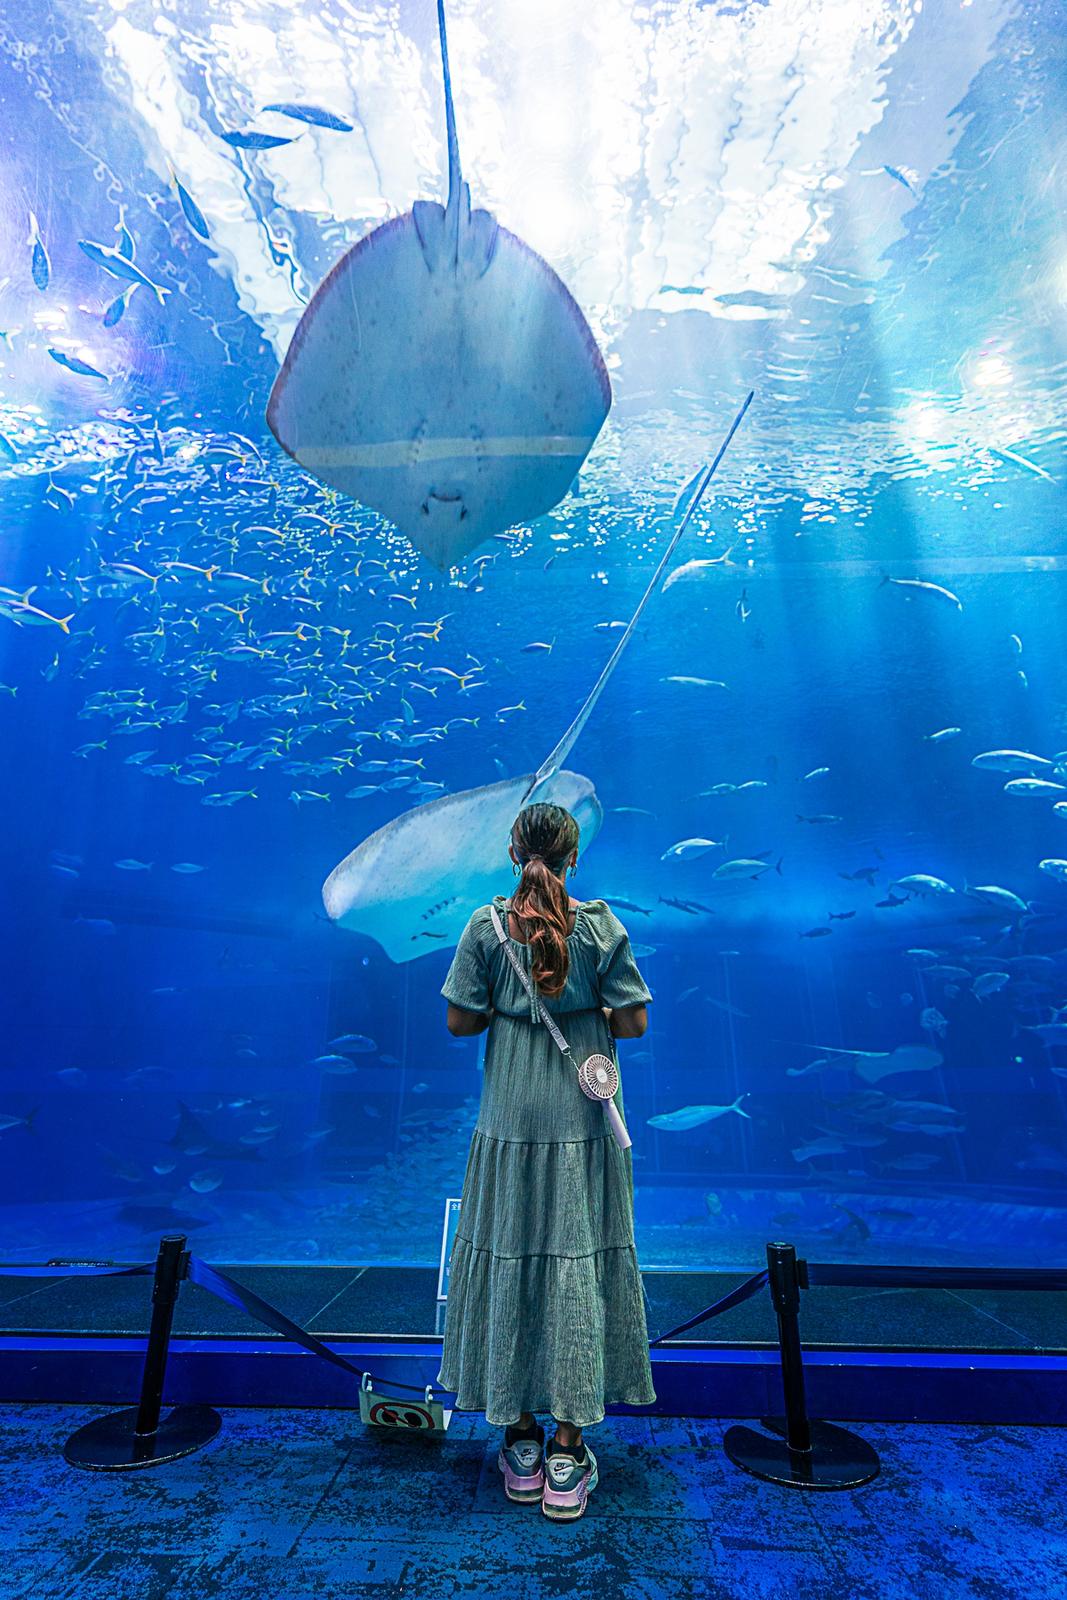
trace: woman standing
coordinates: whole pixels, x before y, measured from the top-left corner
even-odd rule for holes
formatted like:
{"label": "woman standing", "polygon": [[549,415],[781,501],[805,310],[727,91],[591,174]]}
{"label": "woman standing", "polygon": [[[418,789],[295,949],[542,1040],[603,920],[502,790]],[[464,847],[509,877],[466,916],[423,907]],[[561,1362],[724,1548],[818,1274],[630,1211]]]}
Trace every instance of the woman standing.
{"label": "woman standing", "polygon": [[[582,1094],[575,1072],[560,1053],[494,931],[488,904],[469,918],[441,993],[448,999],[447,1026],[454,1035],[487,1034],[480,1112],[471,1143],[452,1253],[439,1383],[456,1394],[457,1410],[484,1410],[490,1424],[507,1428],[498,1459],[509,1499],[541,1502],[545,1514],[562,1520],[581,1516],[597,1477],[596,1458],[582,1440],[582,1429],[602,1420],[606,1404],[649,1405],[654,1399],[641,1278],[634,1245],[632,1154],[616,1144],[601,1105]],[[642,1036],[651,995],[635,965],[626,929],[602,899],[579,903],[567,895],[566,874],[576,870],[579,829],[572,814],[552,804],[534,804],[521,810],[510,831],[509,854],[521,879],[510,902],[500,894],[492,902],[516,954],[579,1063],[595,1051],[615,1058],[614,1038]],[[550,1412],[557,1425],[546,1456],[536,1410]],[[621,1081],[614,1105],[623,1113]]]}

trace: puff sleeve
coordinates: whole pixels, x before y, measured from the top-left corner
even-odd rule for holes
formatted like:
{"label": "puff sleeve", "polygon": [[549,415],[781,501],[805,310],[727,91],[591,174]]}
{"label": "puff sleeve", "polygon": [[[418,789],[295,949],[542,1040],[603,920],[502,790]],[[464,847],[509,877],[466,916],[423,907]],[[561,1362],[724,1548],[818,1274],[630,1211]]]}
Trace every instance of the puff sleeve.
{"label": "puff sleeve", "polygon": [[490,1009],[491,999],[488,965],[484,944],[484,933],[487,916],[485,908],[479,908],[471,916],[460,938],[450,968],[440,992],[449,1001],[462,1009],[483,1013]]}
{"label": "puff sleeve", "polygon": [[651,1002],[652,996],[639,971],[632,950],[628,933],[621,921],[605,906],[604,911],[597,920],[597,983],[600,1003],[612,1008],[631,1006]]}

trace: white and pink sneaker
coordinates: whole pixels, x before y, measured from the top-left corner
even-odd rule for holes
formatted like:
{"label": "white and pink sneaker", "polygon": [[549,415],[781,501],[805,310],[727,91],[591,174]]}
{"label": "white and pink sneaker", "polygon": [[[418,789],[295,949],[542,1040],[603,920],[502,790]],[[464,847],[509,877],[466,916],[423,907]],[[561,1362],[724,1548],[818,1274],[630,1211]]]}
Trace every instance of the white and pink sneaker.
{"label": "white and pink sneaker", "polygon": [[586,1442],[584,1461],[577,1462],[571,1454],[551,1449],[545,1459],[542,1509],[545,1515],[555,1520],[575,1520],[584,1514],[589,1493],[595,1488],[598,1480],[597,1458]]}
{"label": "white and pink sneaker", "polygon": [[505,1491],[509,1499],[518,1502],[535,1502],[541,1499],[545,1478],[543,1463],[544,1439],[544,1428],[537,1423],[538,1440],[521,1439],[511,1446],[502,1445],[498,1457],[498,1467],[505,1475]]}

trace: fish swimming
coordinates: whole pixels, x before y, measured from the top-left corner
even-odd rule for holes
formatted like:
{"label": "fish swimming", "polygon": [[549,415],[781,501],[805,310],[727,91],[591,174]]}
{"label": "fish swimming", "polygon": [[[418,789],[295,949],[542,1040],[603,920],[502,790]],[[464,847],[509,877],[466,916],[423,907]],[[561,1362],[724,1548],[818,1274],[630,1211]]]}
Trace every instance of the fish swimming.
{"label": "fish swimming", "polygon": [[747,1092],[739,1095],[735,1101],[727,1105],[698,1105],[688,1106],[673,1112],[660,1114],[646,1119],[649,1125],[667,1131],[683,1131],[719,1118],[733,1111],[740,1116],[750,1119],[750,1114],[742,1108],[740,1102],[747,1097]]}
{"label": "fish swimming", "polygon": [[115,232],[119,235],[117,248],[120,254],[133,261],[136,251],[135,241],[125,222],[125,208],[120,206],[119,221],[116,225]]}
{"label": "fish swimming", "polygon": [[173,291],[159,285],[149,278],[117,247],[108,247],[92,241],[78,240],[79,247],[88,258],[115,277],[149,288],[155,294],[160,305],[164,305],[164,297]]}
{"label": "fish swimming", "polygon": [[696,686],[712,687],[727,689],[728,685],[720,680],[709,680],[705,678],[680,675],[670,675],[663,678],[659,681],[688,684]]}
{"label": "fish swimming", "polygon": [[697,858],[711,849],[723,848],[723,843],[703,838],[689,838],[678,842],[667,849],[661,856],[660,860],[676,859],[687,860]]}
{"label": "fish swimming", "polygon": [[180,206],[191,231],[206,243],[210,238],[208,226],[201,210],[178,178],[171,166],[171,177],[177,190]]}
{"label": "fish swimming", "polygon": [[949,601],[962,612],[963,604],[957,596],[946,588],[931,582],[919,579],[895,578],[885,574],[881,581],[880,587],[889,584],[907,589],[933,594]]}
{"label": "fish swimming", "polygon": [[267,134],[251,130],[235,130],[223,134],[219,137],[233,148],[262,151],[275,149],[293,142],[293,138]]}
{"label": "fish swimming", "polygon": [[50,262],[40,234],[37,218],[30,212],[30,233],[28,241],[31,245],[31,273],[36,287],[42,291],[47,289],[50,278]]}
{"label": "fish swimming", "polygon": [[49,356],[59,365],[78,375],[98,378],[110,383],[108,376],[80,358],[59,350],[53,347],[47,347]]}
{"label": "fish swimming", "polygon": [[353,124],[330,112],[318,107],[302,103],[275,103],[263,107],[263,112],[274,112],[311,125],[339,132],[353,132]]}
{"label": "fish swimming", "polygon": [[974,886],[967,885],[964,892],[971,896],[977,897],[992,905],[1001,907],[1007,910],[1025,912],[1029,909],[1026,901],[1012,891],[996,885]]}
{"label": "fish swimming", "polygon": [[731,545],[721,556],[711,558],[695,559],[684,564],[670,573],[663,585],[664,593],[675,583],[698,577],[704,572],[715,567],[737,565],[729,562],[729,557],[733,547]]}
{"label": "fish swimming", "polygon": [[562,768],[618,662],[690,518],[712,478],[754,395],[750,391],[700,484],[619,641],[575,719],[535,773],[500,780],[486,786],[445,795],[402,813],[363,840],[328,876],[322,890],[325,911],[335,923],[374,938],[393,962],[413,960],[427,947],[413,942],[425,904],[435,899],[451,901],[437,923],[451,945],[456,944],[473,909],[489,900],[499,882],[500,861],[517,812],[529,804],[551,802],[573,812],[581,832],[583,849],[595,838],[604,813],[590,779]]}
{"label": "fish swimming", "polygon": [[913,894],[924,896],[946,895],[955,893],[954,889],[945,881],[934,876],[919,873],[907,875],[896,880],[890,885],[890,889],[904,889]]}
{"label": "fish swimming", "polygon": [[904,173],[899,169],[888,164],[883,166],[883,171],[901,185],[914,195],[916,192],[912,184]]}
{"label": "fish swimming", "polygon": [[1025,795],[1045,797],[1067,791],[1067,785],[1040,778],[1022,777],[1009,780],[1004,786],[1004,794]]}
{"label": "fish swimming", "polygon": [[104,313],[102,321],[104,327],[110,328],[116,325],[125,313],[130,298],[138,286],[135,284],[131,284],[109,303]]}
{"label": "fish swimming", "polygon": [[551,267],[485,210],[472,210],[469,187],[462,177],[448,62],[444,0],[438,0],[449,170],[447,205],[417,200],[410,211],[379,226],[345,254],[322,282],[304,311],[268,400],[267,421],[279,444],[312,476],[386,516],[441,572],[456,564],[489,536],[546,513],[568,492],[605,420],[612,400],[608,372],[581,310]]}
{"label": "fish swimming", "polygon": [[990,770],[1008,773],[1029,775],[1035,772],[1052,770],[1055,763],[1048,759],[1029,752],[1013,750],[998,750],[981,753],[972,759],[971,766],[981,770]]}
{"label": "fish swimming", "polygon": [[[755,879],[771,869],[771,862],[753,858],[739,858],[720,864],[711,876],[717,879],[746,877]],[[781,876],[781,859],[774,868]]]}
{"label": "fish swimming", "polygon": [[25,599],[10,599],[0,595],[0,615],[20,625],[46,626],[51,625],[58,626],[65,634],[70,632],[69,624],[74,619],[74,612],[63,618],[57,617],[31,604]]}

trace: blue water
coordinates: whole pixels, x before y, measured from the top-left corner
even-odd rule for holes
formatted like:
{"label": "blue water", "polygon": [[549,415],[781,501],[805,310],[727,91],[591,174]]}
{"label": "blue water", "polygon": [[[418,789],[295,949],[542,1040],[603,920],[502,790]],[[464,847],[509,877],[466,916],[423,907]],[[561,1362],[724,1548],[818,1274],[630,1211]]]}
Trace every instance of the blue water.
{"label": "blue water", "polygon": [[[363,761],[423,760],[416,780],[454,792],[538,768],[590,691],[670,539],[675,492],[712,452],[749,387],[755,402],[671,566],[708,560],[656,592],[567,765],[595,782],[605,819],[570,888],[618,904],[654,997],[647,1036],[619,1045],[634,1160],[637,1242],[643,1266],[760,1266],[765,1239],[787,1237],[812,1258],[1002,1264],[1062,1261],[1067,1187],[1067,1044],[1048,1032],[1067,1008],[1067,885],[1038,863],[1067,857],[1067,814],[972,761],[1002,748],[1041,757],[1027,771],[1066,786],[1064,365],[1067,319],[1062,9],[1054,4],[844,4],[545,7],[457,2],[450,10],[458,121],[472,192],[551,261],[585,310],[612,375],[612,413],[569,497],[440,576],[371,511],[328,493],[283,455],[264,423],[265,402],[305,301],[344,248],[418,196],[441,195],[445,162],[432,7],[422,0],[353,19],[346,8],[237,5],[174,18],[144,5],[60,4],[0,26],[5,153],[0,190],[0,586],[70,627],[0,616],[4,927],[0,1257],[149,1254],[162,1230],[184,1228],[207,1259],[437,1262],[446,1197],[460,1194],[485,1042],[447,1036],[439,991],[452,951],[439,945],[403,964],[325,918],[320,884],[360,840],[422,799],[410,770],[360,772]],[[140,287],[112,327],[102,319],[122,287],[78,250],[79,238],[114,244],[121,216],[165,304]],[[232,150],[223,130],[284,127],[260,106],[310,100],[352,121],[350,135],[288,123],[294,144],[263,153]],[[742,1107],[681,1133],[650,1126],[648,1118],[743,1096]],[[340,1075],[313,1063],[349,1032],[374,1042]],[[205,243],[182,217],[169,161],[208,220]],[[35,283],[30,213],[48,257],[48,286]],[[718,842],[693,861],[663,856],[693,836]],[[713,876],[740,856],[767,863],[750,878]],[[925,896],[898,882],[919,873],[953,890]],[[107,383],[57,364],[50,348],[108,375]],[[917,1046],[900,1072],[878,1076],[891,1051]],[[513,883],[502,839],[499,890]]]}

